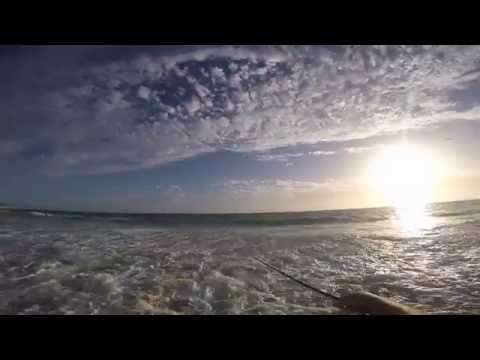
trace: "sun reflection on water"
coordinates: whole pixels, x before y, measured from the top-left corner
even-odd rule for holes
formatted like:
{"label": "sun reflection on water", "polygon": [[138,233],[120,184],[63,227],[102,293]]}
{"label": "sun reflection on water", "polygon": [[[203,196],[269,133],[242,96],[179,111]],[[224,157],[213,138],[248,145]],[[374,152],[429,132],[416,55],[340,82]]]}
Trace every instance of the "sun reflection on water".
{"label": "sun reflection on water", "polygon": [[434,226],[434,221],[433,217],[429,215],[428,210],[426,205],[420,204],[415,205],[417,206],[398,206],[394,208],[396,219],[398,223],[398,227],[401,233],[407,236],[413,237],[417,237],[424,236],[427,231],[431,230]]}

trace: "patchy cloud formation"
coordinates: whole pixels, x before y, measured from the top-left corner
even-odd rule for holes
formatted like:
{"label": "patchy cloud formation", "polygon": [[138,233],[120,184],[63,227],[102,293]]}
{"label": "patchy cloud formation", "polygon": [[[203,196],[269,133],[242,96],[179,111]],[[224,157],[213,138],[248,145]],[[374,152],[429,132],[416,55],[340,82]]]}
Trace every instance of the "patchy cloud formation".
{"label": "patchy cloud formation", "polygon": [[[31,67],[39,76],[22,72],[25,67],[10,56],[0,60],[7,71],[1,75],[0,110],[3,117],[0,126],[0,160],[18,163],[33,161],[44,172],[57,174],[80,173],[107,173],[153,167],[203,154],[224,150],[236,152],[263,152],[281,147],[332,141],[348,141],[408,129],[415,129],[447,121],[480,119],[480,99],[467,95],[478,88],[480,61],[480,46],[221,46],[217,47],[186,47],[163,53],[156,48],[143,48],[128,56],[99,60],[92,56],[84,56],[81,65],[71,59],[71,67],[57,68],[52,55],[54,51],[68,52],[72,49],[42,48]],[[260,155],[258,160],[288,162],[289,156]],[[94,50],[81,48],[87,55]],[[331,155],[317,152],[311,155]]]}
{"label": "patchy cloud formation", "polygon": [[[352,195],[362,189],[365,185],[360,182],[350,182],[340,181],[336,179],[329,179],[321,182],[288,180],[270,179],[259,179],[237,180],[232,179],[214,186],[231,198],[233,203],[237,206],[239,211],[278,211],[278,209],[286,209],[293,211],[316,210],[320,205],[322,208],[355,207]],[[364,198],[356,196],[357,204],[361,204]]]}
{"label": "patchy cloud formation", "polygon": [[270,190],[278,190],[299,193],[307,193],[323,189],[336,190],[344,189],[346,185],[332,179],[324,182],[299,181],[291,180],[265,180],[252,179],[248,180],[230,180],[224,183],[223,186],[235,192],[244,193],[253,193]]}

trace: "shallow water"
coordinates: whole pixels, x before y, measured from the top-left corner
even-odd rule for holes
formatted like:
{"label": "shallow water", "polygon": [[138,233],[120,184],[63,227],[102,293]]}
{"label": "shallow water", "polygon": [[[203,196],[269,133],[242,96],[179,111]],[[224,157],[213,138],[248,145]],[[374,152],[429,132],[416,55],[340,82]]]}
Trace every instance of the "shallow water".
{"label": "shallow water", "polygon": [[422,216],[408,217],[387,208],[300,213],[233,215],[120,215],[26,211],[0,213],[0,314],[333,314],[346,313],[329,300],[269,270],[254,260],[252,256],[260,256],[289,273],[331,293],[342,294],[354,290],[366,290],[433,313],[480,313],[480,201],[431,204]]}

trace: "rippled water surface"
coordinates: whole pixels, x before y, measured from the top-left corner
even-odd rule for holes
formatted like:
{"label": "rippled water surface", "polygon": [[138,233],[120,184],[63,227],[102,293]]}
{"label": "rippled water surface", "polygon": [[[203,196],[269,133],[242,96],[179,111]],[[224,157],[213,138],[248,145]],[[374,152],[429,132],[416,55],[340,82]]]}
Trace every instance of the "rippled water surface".
{"label": "rippled water surface", "polygon": [[331,293],[341,294],[354,290],[366,290],[433,313],[480,313],[480,200],[430,205],[423,214],[399,214],[391,209],[373,209],[253,215],[116,215],[30,211],[0,212],[0,314],[335,314],[344,313],[332,301],[301,287],[292,281],[272,272],[254,260],[252,256],[260,256],[293,275]]}

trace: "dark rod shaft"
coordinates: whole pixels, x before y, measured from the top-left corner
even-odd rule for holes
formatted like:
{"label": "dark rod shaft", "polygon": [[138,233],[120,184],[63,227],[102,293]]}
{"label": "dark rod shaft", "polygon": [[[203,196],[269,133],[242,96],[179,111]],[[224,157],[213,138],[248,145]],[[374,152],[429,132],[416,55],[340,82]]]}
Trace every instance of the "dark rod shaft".
{"label": "dark rod shaft", "polygon": [[284,272],[280,269],[256,257],[253,258],[269,268],[294,281],[299,284],[324,296],[328,297],[332,299],[337,300],[339,299],[339,297],[328,293],[321,290],[300,280],[295,278],[288,274]]}

